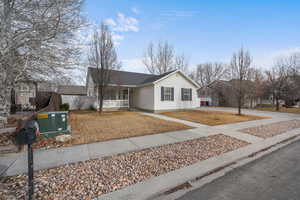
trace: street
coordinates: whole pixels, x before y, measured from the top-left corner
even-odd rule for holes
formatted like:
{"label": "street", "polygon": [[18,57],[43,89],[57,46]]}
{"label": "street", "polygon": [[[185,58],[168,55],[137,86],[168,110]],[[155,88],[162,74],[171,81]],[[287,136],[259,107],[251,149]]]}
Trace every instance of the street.
{"label": "street", "polygon": [[203,187],[187,193],[183,196],[176,200],[254,200],[252,199],[261,200],[296,200],[300,199],[300,144],[300,140],[283,148],[242,167],[234,170],[222,177],[204,186]]}

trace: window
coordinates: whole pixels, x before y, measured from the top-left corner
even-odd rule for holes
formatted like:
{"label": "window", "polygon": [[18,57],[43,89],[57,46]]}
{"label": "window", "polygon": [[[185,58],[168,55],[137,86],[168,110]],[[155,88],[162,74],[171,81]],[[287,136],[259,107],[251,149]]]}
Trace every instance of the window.
{"label": "window", "polygon": [[174,101],[174,88],[172,87],[161,87],[161,101]]}
{"label": "window", "polygon": [[181,91],[182,101],[192,101],[192,89],[188,88],[181,88]]}
{"label": "window", "polygon": [[26,91],[30,90],[29,89],[27,85],[23,84],[21,88],[21,90]]}
{"label": "window", "polygon": [[124,90],[123,91],[123,95],[122,100],[128,100],[128,90],[126,89]]}

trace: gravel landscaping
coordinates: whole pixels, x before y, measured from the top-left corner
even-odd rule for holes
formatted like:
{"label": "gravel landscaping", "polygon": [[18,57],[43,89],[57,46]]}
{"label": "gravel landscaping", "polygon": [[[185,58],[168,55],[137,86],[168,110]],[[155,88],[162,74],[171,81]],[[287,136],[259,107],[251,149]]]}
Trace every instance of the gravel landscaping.
{"label": "gravel landscaping", "polygon": [[[42,170],[35,173],[35,199],[91,199],[106,193],[112,192],[133,184],[143,181],[152,177],[160,175],[195,163],[247,145],[249,143],[221,134],[203,138],[145,149],[140,151],[132,152],[109,157],[102,159],[98,159],[66,165],[51,169]],[[0,185],[2,185],[0,189],[0,199],[6,198],[10,195],[14,195],[18,199],[24,199],[27,177],[26,175],[19,175],[17,176],[2,178]]]}
{"label": "gravel landscaping", "polygon": [[250,134],[258,137],[267,138],[275,136],[294,129],[300,128],[300,120],[288,120],[290,121],[285,121],[263,125],[255,127],[252,127],[244,129],[238,130],[244,133]]}
{"label": "gravel landscaping", "polygon": [[15,133],[1,133],[0,136],[0,146],[4,146],[11,145],[13,144],[14,138]]}

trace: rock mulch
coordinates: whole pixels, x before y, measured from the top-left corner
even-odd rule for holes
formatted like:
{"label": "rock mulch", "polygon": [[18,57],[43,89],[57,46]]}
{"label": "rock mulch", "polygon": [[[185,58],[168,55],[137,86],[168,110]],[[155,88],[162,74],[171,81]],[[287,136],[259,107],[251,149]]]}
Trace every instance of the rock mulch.
{"label": "rock mulch", "polygon": [[[249,143],[221,134],[211,136],[163,146],[150,148],[134,152],[127,153],[109,157],[102,159],[98,159],[66,165],[50,169],[42,170],[35,173],[35,199],[92,199],[103,194],[115,191],[125,187],[145,180],[195,163],[247,145]],[[17,199],[23,199],[25,194],[27,175],[19,175],[17,176],[2,178],[0,184],[4,184],[7,189],[3,192],[0,191],[0,196],[15,194]]]}
{"label": "rock mulch", "polygon": [[300,128],[300,120],[295,120],[297,119],[293,120],[278,122],[265,125],[258,126],[256,127],[252,127],[244,129],[238,130],[244,133],[250,134],[258,137],[265,138],[265,139],[271,137],[281,134],[285,132],[290,131],[294,129]]}
{"label": "rock mulch", "polygon": [[33,144],[33,148],[36,149],[42,148],[43,149],[57,148],[62,147],[72,146],[72,143],[70,141],[66,142],[60,142],[55,140],[55,138],[45,138],[42,137],[38,138],[36,142]]}
{"label": "rock mulch", "polygon": [[14,140],[15,133],[1,133],[0,136],[0,146],[3,146],[12,145]]}

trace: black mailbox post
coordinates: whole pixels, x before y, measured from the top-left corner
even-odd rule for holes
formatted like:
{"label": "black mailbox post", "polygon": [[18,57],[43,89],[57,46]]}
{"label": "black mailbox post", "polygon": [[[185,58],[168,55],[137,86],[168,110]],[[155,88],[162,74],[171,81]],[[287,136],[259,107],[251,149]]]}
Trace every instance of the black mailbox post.
{"label": "black mailbox post", "polygon": [[36,121],[32,120],[29,121],[21,128],[17,134],[17,142],[20,144],[27,144],[28,148],[28,199],[31,200],[32,200],[33,195],[34,191],[33,176],[33,150],[31,145],[36,141],[36,139],[38,132],[38,125]]}

